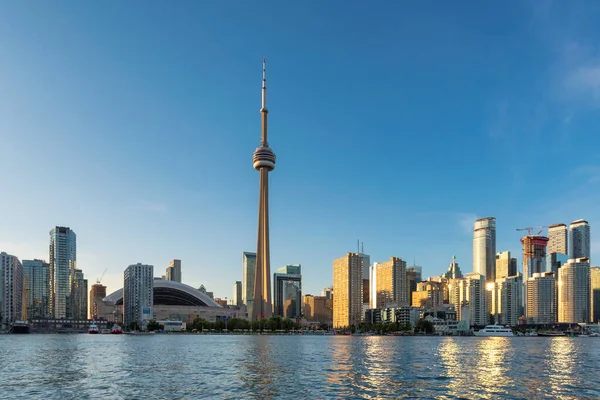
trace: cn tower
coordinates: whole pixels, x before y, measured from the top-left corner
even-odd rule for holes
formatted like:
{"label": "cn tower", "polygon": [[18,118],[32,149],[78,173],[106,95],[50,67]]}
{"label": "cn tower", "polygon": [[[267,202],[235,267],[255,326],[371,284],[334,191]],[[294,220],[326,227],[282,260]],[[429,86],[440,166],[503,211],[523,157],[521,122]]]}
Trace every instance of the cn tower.
{"label": "cn tower", "polygon": [[262,133],[260,146],[255,151],[253,155],[253,167],[260,172],[259,197],[259,210],[258,233],[255,276],[254,287],[254,298],[251,311],[251,321],[272,317],[272,312],[271,290],[270,279],[270,261],[269,228],[268,185],[268,173],[275,168],[276,157],[269,145],[267,139],[267,118],[268,112],[266,104],[266,60],[263,60],[262,99],[262,106],[260,110],[262,125]]}

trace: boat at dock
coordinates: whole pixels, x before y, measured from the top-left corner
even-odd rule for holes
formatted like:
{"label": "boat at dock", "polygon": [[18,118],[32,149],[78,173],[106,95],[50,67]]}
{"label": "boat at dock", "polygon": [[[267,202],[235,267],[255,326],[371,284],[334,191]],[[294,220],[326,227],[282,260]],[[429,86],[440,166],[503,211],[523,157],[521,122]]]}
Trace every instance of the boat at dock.
{"label": "boat at dock", "polygon": [[28,321],[15,321],[10,329],[10,333],[17,334],[29,334],[30,332],[30,325],[26,322]]}
{"label": "boat at dock", "polygon": [[494,337],[513,337],[514,335],[511,328],[507,328],[501,325],[488,325],[482,329],[474,333],[475,336]]}
{"label": "boat at dock", "polygon": [[115,324],[112,328],[110,332],[112,334],[121,334],[123,333],[122,329],[119,325]]}
{"label": "boat at dock", "polygon": [[99,330],[98,326],[95,324],[90,324],[88,331],[89,334],[99,334],[100,331]]}

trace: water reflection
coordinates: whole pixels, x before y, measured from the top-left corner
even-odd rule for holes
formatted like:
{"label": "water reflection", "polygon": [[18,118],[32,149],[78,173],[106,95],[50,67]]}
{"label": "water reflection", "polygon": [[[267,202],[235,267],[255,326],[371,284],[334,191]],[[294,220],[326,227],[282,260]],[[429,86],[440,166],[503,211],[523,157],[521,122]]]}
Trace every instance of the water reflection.
{"label": "water reflection", "polygon": [[246,371],[239,375],[242,380],[244,389],[258,397],[270,399],[279,394],[281,382],[276,382],[279,376],[282,371],[278,368],[275,358],[276,356],[273,352],[272,338],[268,336],[253,336],[248,338],[249,342],[246,349],[247,353],[247,359],[242,366]]}
{"label": "water reflection", "polygon": [[507,358],[512,359],[513,348],[511,339],[502,337],[496,337],[492,338],[477,338],[478,342],[476,372],[475,376],[478,389],[483,392],[485,398],[496,398],[502,395],[506,395],[506,387],[511,387],[514,383],[512,378],[508,373],[512,367],[511,362],[507,361]]}
{"label": "water reflection", "polygon": [[564,393],[565,389],[580,386],[579,374],[574,370],[577,360],[575,349],[576,343],[574,339],[568,338],[553,338],[549,341],[546,353],[546,366],[547,382],[550,387],[552,394],[559,396]]}

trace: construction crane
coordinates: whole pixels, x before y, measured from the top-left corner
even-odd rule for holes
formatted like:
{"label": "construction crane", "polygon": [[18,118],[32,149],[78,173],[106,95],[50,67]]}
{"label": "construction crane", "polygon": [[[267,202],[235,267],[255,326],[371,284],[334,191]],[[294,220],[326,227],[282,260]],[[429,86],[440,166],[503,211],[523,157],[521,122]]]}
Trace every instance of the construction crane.
{"label": "construction crane", "polygon": [[106,268],[102,275],[96,280],[97,284],[101,284],[101,282],[107,270],[107,268]]}
{"label": "construction crane", "polygon": [[535,227],[518,228],[515,230],[520,231],[525,231],[525,229],[528,233],[528,236],[531,236],[531,231],[535,229],[542,229],[535,235],[539,235],[542,232],[544,228],[548,228],[548,226],[533,226]]}

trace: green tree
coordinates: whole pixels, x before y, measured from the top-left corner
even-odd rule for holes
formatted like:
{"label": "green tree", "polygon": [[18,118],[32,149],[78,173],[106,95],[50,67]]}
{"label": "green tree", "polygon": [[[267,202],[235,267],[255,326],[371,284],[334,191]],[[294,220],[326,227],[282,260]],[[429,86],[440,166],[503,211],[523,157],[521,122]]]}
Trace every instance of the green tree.
{"label": "green tree", "polygon": [[284,329],[287,333],[289,330],[294,328],[294,323],[291,319],[287,318],[285,318],[281,320],[280,325],[280,329]]}
{"label": "green tree", "polygon": [[138,325],[137,321],[133,321],[135,322],[130,323],[128,327],[129,330],[132,331],[136,331],[140,330],[139,323]]}
{"label": "green tree", "polygon": [[161,329],[161,326],[156,320],[152,319],[148,322],[147,326],[147,330],[150,331],[156,331]]}
{"label": "green tree", "polygon": [[415,331],[427,333],[428,334],[433,333],[434,329],[434,326],[432,322],[424,319],[420,319],[417,323],[415,327]]}

